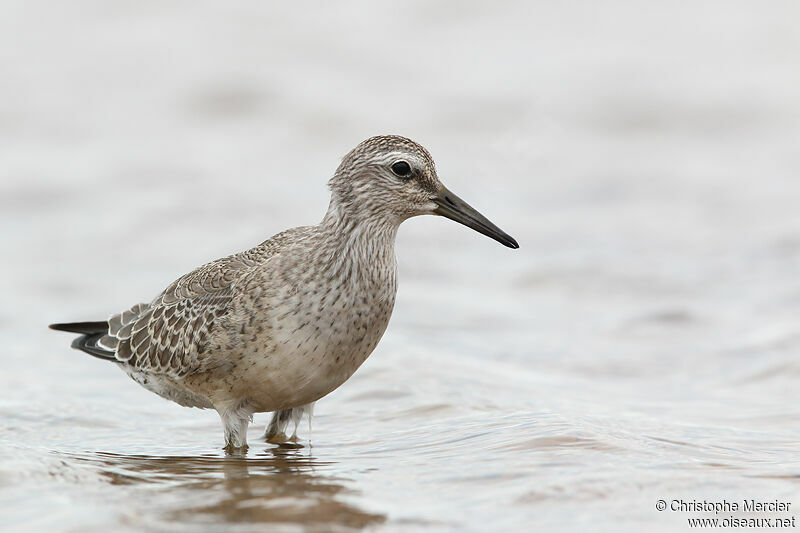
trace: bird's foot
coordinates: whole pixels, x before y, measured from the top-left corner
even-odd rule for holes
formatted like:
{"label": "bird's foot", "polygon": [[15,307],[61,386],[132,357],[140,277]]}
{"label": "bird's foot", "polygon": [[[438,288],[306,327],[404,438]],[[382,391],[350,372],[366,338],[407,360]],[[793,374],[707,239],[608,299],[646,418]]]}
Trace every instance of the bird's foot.
{"label": "bird's foot", "polygon": [[275,444],[279,444],[289,442],[289,438],[284,432],[268,433],[265,433],[264,437],[267,443]]}
{"label": "bird's foot", "polygon": [[[265,440],[270,443],[277,443],[298,442],[297,429],[302,416],[306,415],[309,419],[309,429],[310,429],[314,403],[312,403],[301,406],[276,411],[273,415],[264,435]],[[294,423],[294,431],[291,437],[287,437],[285,433],[291,423]]]}
{"label": "bird's foot", "polygon": [[248,449],[248,445],[246,444],[239,446],[235,446],[229,443],[222,449],[225,453],[226,457],[242,457],[246,456]]}

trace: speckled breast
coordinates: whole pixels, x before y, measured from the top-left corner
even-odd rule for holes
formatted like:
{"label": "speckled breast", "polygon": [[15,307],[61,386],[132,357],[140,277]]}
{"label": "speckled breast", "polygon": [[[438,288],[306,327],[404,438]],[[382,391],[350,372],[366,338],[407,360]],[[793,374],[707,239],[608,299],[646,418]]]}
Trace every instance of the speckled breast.
{"label": "speckled breast", "polygon": [[[250,348],[239,366],[244,372],[243,380],[249,388],[245,395],[259,411],[271,411],[310,403],[331,392],[349,378],[373,351],[386,329],[393,309],[396,292],[396,271],[393,264],[374,268],[349,267],[343,270],[344,275],[332,276],[309,269],[305,272],[291,271],[277,261],[275,267],[287,280],[267,285],[261,293],[262,302],[253,302],[257,307],[272,304],[263,324],[254,323],[243,328],[244,335],[252,331]],[[287,272],[295,276],[291,282]]]}

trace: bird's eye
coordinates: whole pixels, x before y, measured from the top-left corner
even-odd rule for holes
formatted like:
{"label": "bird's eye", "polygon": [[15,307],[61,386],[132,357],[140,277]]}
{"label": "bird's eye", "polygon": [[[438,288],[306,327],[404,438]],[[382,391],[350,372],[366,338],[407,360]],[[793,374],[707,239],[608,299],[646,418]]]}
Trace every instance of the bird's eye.
{"label": "bird's eye", "polygon": [[411,177],[411,173],[412,173],[410,165],[405,161],[401,161],[394,162],[391,167],[392,172],[399,177],[407,179],[407,178]]}

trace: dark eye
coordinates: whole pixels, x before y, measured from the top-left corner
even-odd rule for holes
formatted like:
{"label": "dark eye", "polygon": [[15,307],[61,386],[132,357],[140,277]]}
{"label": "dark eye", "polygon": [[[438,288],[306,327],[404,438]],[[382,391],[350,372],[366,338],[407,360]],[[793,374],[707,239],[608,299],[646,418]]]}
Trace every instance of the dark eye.
{"label": "dark eye", "polygon": [[400,160],[391,165],[391,169],[393,173],[402,178],[409,178],[411,175],[411,168],[409,164],[405,161]]}

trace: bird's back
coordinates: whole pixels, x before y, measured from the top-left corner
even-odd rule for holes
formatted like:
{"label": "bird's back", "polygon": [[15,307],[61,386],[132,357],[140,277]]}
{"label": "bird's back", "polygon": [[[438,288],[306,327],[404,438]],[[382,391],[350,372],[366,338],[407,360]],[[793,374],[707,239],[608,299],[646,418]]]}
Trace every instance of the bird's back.
{"label": "bird's back", "polygon": [[251,249],[210,262],[180,277],[149,303],[140,303],[108,318],[106,334],[85,335],[83,350],[98,356],[115,360],[132,371],[178,378],[203,370],[211,363],[207,347],[225,327],[239,283],[252,271],[262,266],[286,248],[299,242],[311,231],[312,227],[298,227],[280,233]]}

